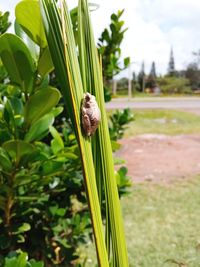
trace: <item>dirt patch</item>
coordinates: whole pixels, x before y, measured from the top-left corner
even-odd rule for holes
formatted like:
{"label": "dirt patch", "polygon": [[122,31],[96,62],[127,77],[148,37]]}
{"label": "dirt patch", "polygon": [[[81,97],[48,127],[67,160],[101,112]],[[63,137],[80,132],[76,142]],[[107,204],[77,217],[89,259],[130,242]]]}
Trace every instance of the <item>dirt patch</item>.
{"label": "dirt patch", "polygon": [[170,136],[154,134],[145,134],[135,137],[121,140],[122,147],[116,154],[117,157],[121,157],[126,160],[126,164],[128,168],[128,175],[131,176],[134,182],[152,181],[153,182],[172,182],[176,179],[182,179],[199,174],[200,174],[200,135],[186,135]]}
{"label": "dirt patch", "polygon": [[192,113],[198,115],[200,115],[200,109],[184,109],[186,110],[182,110],[184,111]]}

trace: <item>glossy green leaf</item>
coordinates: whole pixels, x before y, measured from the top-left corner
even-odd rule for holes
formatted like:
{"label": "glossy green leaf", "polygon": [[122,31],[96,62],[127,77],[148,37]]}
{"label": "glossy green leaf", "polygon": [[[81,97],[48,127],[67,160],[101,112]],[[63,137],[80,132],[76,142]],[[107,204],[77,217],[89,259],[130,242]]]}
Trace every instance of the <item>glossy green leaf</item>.
{"label": "glossy green leaf", "polygon": [[60,150],[64,149],[64,144],[62,139],[60,135],[56,129],[54,127],[50,126],[50,132],[54,139],[51,142],[51,146],[54,153],[55,154],[59,152]]}
{"label": "glossy green leaf", "polygon": [[2,146],[7,152],[10,156],[12,158],[17,162],[19,162],[21,157],[28,154],[33,152],[34,150],[34,146],[24,141],[20,140],[13,140],[5,142]]}
{"label": "glossy green leaf", "polygon": [[18,84],[24,92],[31,92],[32,90],[34,79],[36,68],[33,60],[29,51],[27,47],[21,39],[15,35],[7,33],[6,33],[1,36],[0,37],[0,56],[7,71],[12,82]]}
{"label": "glossy green leaf", "polygon": [[14,127],[15,127],[15,124],[14,111],[10,100],[7,100],[4,110],[4,119],[8,125],[11,125],[11,129],[10,130]]}
{"label": "glossy green leaf", "polygon": [[65,152],[60,154],[62,155],[62,156],[68,159],[76,160],[78,157],[77,155],[71,152]]}
{"label": "glossy green leaf", "polygon": [[10,160],[8,155],[4,149],[0,147],[0,167],[4,170],[2,171],[10,172],[12,169],[12,164]]}
{"label": "glossy green leaf", "polygon": [[125,67],[129,66],[130,62],[130,57],[126,57],[125,59],[124,57],[124,65]]}
{"label": "glossy green leaf", "polygon": [[30,230],[31,228],[30,224],[26,223],[22,223],[21,225],[13,227],[16,229],[13,229],[12,234],[16,235],[17,234],[23,233]]}
{"label": "glossy green leaf", "polygon": [[59,106],[55,108],[50,112],[52,113],[54,117],[56,117],[60,114],[62,113],[64,108],[60,106]]}
{"label": "glossy green leaf", "polygon": [[15,180],[13,186],[14,187],[18,187],[22,185],[30,184],[30,183],[35,181],[39,179],[39,176],[29,175],[17,175],[15,178]]}
{"label": "glossy green leaf", "polygon": [[11,267],[16,266],[17,259],[15,258],[6,258],[5,265],[3,266],[7,267]]}
{"label": "glossy green leaf", "polygon": [[33,124],[32,125],[29,130],[25,137],[25,141],[31,142],[36,140],[40,140],[42,138],[46,135],[48,134],[49,128],[53,123],[54,121],[54,116],[51,114],[47,114]]}
{"label": "glossy green leaf", "polygon": [[18,22],[15,20],[14,25],[15,34],[21,38],[22,39],[23,39],[24,33],[24,32]]}
{"label": "glossy green leaf", "polygon": [[44,267],[44,263],[40,261],[38,262],[36,262],[36,261],[32,259],[29,261],[31,265],[30,267]]}
{"label": "glossy green leaf", "polygon": [[47,45],[45,34],[43,26],[40,12],[39,3],[37,0],[26,0],[20,2],[16,5],[15,12],[16,19],[23,29],[32,40],[38,44],[41,48],[45,48]]}
{"label": "glossy green leaf", "polygon": [[56,106],[58,104],[60,97],[60,93],[57,89],[52,87],[47,87],[49,88],[45,88],[41,89],[31,96],[27,102],[25,108],[25,122],[28,124],[34,123],[35,122],[43,116],[45,115],[52,110],[52,108]]}
{"label": "glossy green leaf", "polygon": [[49,207],[49,212],[50,210],[51,214],[55,216],[56,215],[62,217],[65,215],[66,211],[67,210],[63,208],[59,208],[58,205],[53,206]]}
{"label": "glossy green leaf", "polygon": [[129,188],[127,187],[131,187],[132,184],[129,176],[127,176],[127,168],[123,166],[116,172],[116,179],[118,187],[118,191],[120,196],[126,195],[130,193],[132,191],[127,189]]}
{"label": "glossy green leaf", "polygon": [[18,257],[8,258],[6,258],[5,263],[5,267],[26,267],[27,265],[27,253],[21,253]]}
{"label": "glossy green leaf", "polygon": [[52,161],[47,161],[43,163],[42,168],[42,175],[51,175],[56,173],[62,170],[63,170],[63,162],[56,161],[50,160]]}
{"label": "glossy green leaf", "polygon": [[39,48],[37,44],[33,41],[32,40],[24,31],[15,18],[14,27],[16,35],[20,37],[24,41],[28,48],[31,53],[31,54],[35,61],[37,61],[37,60],[39,56]]}
{"label": "glossy green leaf", "polygon": [[10,100],[10,103],[12,108],[12,112],[14,117],[14,121],[15,125],[19,126],[20,125],[23,123],[23,115],[24,109],[23,105],[22,100],[16,97],[12,97]]}
{"label": "glossy green leaf", "polygon": [[16,97],[13,97],[10,99],[11,105],[15,115],[22,115],[23,113],[23,105],[22,100]]}
{"label": "glossy green leaf", "polygon": [[24,243],[25,242],[25,238],[22,234],[18,234],[20,235],[17,235],[17,243]]}
{"label": "glossy green leaf", "polygon": [[27,253],[21,253],[18,257],[18,258],[17,262],[16,267],[26,267],[27,261],[27,257],[28,259]]}
{"label": "glossy green leaf", "polygon": [[38,73],[43,77],[52,71],[53,71],[54,67],[53,64],[49,50],[49,49],[50,48],[46,47],[40,57],[38,63]]}

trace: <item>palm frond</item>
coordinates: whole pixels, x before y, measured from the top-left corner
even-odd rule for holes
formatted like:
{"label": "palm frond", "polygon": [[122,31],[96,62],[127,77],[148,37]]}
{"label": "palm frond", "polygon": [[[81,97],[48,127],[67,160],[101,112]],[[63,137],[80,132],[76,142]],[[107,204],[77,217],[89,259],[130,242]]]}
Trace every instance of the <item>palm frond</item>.
{"label": "palm frond", "polygon": [[100,201],[105,194],[106,210],[106,242],[108,253],[110,250],[110,243],[112,248],[112,256],[111,258],[112,266],[117,267],[128,267],[128,261],[126,245],[124,234],[124,229],[121,214],[121,210],[115,176],[113,159],[106,112],[104,101],[103,83],[101,67],[94,39],[87,0],[79,0],[78,19],[78,30],[79,36],[78,40],[79,48],[80,62],[82,79],[84,82],[85,91],[88,91],[95,95],[101,111],[102,121],[97,131],[96,137],[93,141],[93,155],[95,167],[99,196]]}
{"label": "palm frond", "polygon": [[83,88],[76,48],[70,17],[66,4],[62,1],[61,2],[60,12],[56,4],[55,0],[40,0],[40,4],[47,40],[54,65],[57,77],[62,88],[62,93],[65,100],[65,103],[74,127],[79,145],[85,184],[88,200],[96,245],[96,248],[99,266],[105,267],[109,266],[103,231],[102,221],[98,196],[96,185],[95,173],[92,154],[91,141],[88,137],[83,136],[81,128],[81,114],[80,116],[81,103],[83,96]]}

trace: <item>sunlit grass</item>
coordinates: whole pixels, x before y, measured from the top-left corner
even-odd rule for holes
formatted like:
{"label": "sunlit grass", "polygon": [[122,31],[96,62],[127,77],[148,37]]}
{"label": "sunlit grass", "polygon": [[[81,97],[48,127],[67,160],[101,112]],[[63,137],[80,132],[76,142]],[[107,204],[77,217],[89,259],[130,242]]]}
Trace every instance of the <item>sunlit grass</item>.
{"label": "sunlit grass", "polygon": [[[200,176],[184,180],[180,180],[171,184],[158,185],[149,183],[137,184],[133,184],[131,195],[122,199],[122,206],[124,215],[125,229],[127,239],[130,267],[200,267]],[[132,131],[132,134],[156,133],[167,134],[200,133],[200,117],[191,113],[173,110],[147,110],[143,111],[132,111],[135,115],[135,119],[127,130],[126,135]],[[89,245],[89,260],[86,266],[91,267],[95,265],[94,258],[94,254]],[[166,124],[160,123],[160,119],[166,119]],[[172,122],[176,119],[176,123]]]}
{"label": "sunlit grass", "polygon": [[[184,98],[191,99],[198,98],[199,96],[199,94],[161,94],[157,95],[152,93],[148,93],[138,92],[132,91],[132,96],[131,100],[134,101],[140,101],[142,98],[142,101],[152,101],[172,99],[173,98],[174,100],[178,100],[178,98]],[[128,88],[120,90],[118,90],[116,95],[113,95],[113,98],[127,98],[129,97],[128,92]]]}
{"label": "sunlit grass", "polygon": [[[200,176],[193,178],[172,184],[158,185],[148,183],[138,184],[134,184],[132,188],[132,192],[129,196],[122,199],[122,205],[125,222],[125,230],[127,239],[130,267],[200,267],[200,233],[199,229],[200,219]],[[95,254],[90,245],[87,251],[89,250],[89,257],[86,266],[91,267],[95,266]],[[181,266],[172,262],[182,263]]]}
{"label": "sunlit grass", "polygon": [[[157,185],[148,183],[140,184],[134,184],[130,196],[123,199],[122,204],[124,213],[126,234],[128,242],[128,247],[130,267],[171,267],[175,266],[182,267],[196,267],[200,266],[200,233],[199,229],[200,215],[200,176],[194,178],[173,183],[174,184]],[[200,116],[187,112],[172,110],[146,110],[144,111],[133,111],[135,115],[135,121],[132,122],[126,132],[126,136],[149,133],[166,134],[172,135],[177,134],[181,134],[200,133]]]}
{"label": "sunlit grass", "polygon": [[125,137],[131,136],[148,133],[165,134],[170,135],[183,134],[200,133],[200,116],[187,112],[183,111],[173,110],[134,110],[133,112],[135,116],[135,121],[131,122],[127,130],[126,129]]}
{"label": "sunlit grass", "polygon": [[179,266],[171,261],[183,263],[182,267],[196,267],[200,266],[200,233],[199,229],[200,215],[200,176],[190,180],[168,185],[138,184],[133,185],[132,194],[128,197],[123,199],[123,209],[125,217],[125,226],[128,243],[129,258],[130,262],[130,267],[161,267]]}

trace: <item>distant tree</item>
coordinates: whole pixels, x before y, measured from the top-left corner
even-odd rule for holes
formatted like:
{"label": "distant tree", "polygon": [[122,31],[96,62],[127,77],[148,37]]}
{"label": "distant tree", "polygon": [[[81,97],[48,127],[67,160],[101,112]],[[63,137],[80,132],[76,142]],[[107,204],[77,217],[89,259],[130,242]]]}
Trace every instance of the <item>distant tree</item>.
{"label": "distant tree", "polygon": [[145,65],[143,60],[141,67],[141,69],[138,75],[138,81],[139,87],[139,91],[144,92],[145,88],[145,77],[146,79],[145,70]]}
{"label": "distant tree", "polygon": [[154,78],[156,78],[157,77],[156,72],[156,68],[155,63],[153,60],[151,67],[150,74],[148,75],[150,75]]}
{"label": "distant tree", "polygon": [[175,62],[174,57],[173,48],[171,48],[170,55],[170,57],[168,67],[168,75],[171,76],[175,76],[176,73],[175,68]]}
{"label": "distant tree", "polygon": [[200,48],[197,52],[193,52],[193,54],[195,57],[195,62],[196,62],[198,67],[200,67]]}
{"label": "distant tree", "polygon": [[124,10],[120,10],[116,13],[111,14],[111,23],[109,26],[109,28],[105,28],[101,35],[99,39],[98,45],[99,51],[102,57],[102,63],[104,82],[105,84],[109,84],[109,81],[113,79],[113,77],[130,64],[130,58],[128,57],[123,59],[123,64],[121,68],[121,61],[120,63],[121,55],[121,49],[120,47],[124,37],[124,35],[128,28],[124,28],[124,21],[120,19],[124,12]]}
{"label": "distant tree", "polygon": [[200,69],[198,68],[198,64],[195,62],[191,63],[187,66],[187,68],[185,72],[185,76],[189,81],[191,86],[193,90],[200,88]]}
{"label": "distant tree", "polygon": [[4,13],[0,11],[0,35],[6,32],[9,27],[10,27],[11,23],[9,21],[9,12],[6,12]]}
{"label": "distant tree", "polygon": [[147,88],[153,89],[156,85],[156,71],[155,62],[153,61],[152,63],[150,72],[147,78],[146,85]]}
{"label": "distant tree", "polygon": [[186,69],[183,70],[178,72],[179,76],[179,77],[183,77],[188,79],[189,81],[189,83],[192,89],[195,90],[200,88],[200,50],[197,51],[192,53],[194,57],[192,61],[187,65]]}

